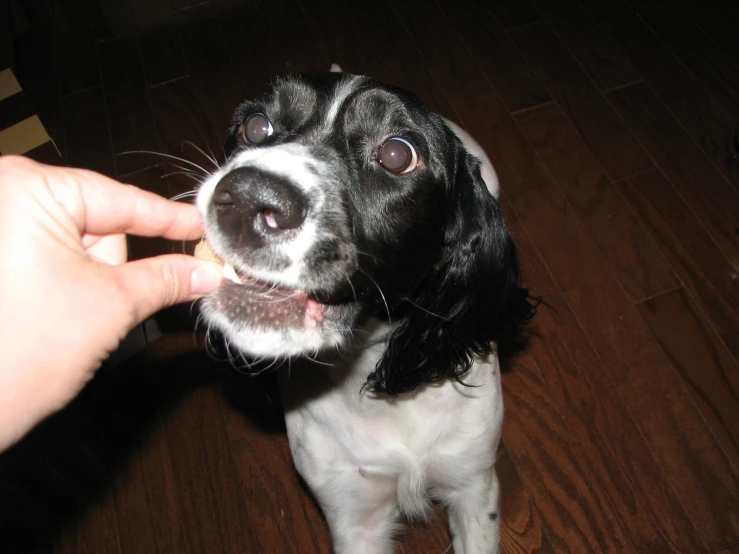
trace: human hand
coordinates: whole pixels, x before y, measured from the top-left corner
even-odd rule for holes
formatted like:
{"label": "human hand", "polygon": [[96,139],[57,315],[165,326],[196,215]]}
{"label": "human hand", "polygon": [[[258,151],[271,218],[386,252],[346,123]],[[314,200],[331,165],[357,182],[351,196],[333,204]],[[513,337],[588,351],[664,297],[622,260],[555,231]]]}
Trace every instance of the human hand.
{"label": "human hand", "polygon": [[67,404],[82,388],[130,330],[158,310],[177,303],[192,300],[217,288],[222,280],[222,267],[184,255],[167,255],[128,263],[125,233],[189,241],[202,235],[201,221],[195,206],[175,203],[132,186],[124,185],[91,171],[46,166],[21,157],[5,156],[0,159],[0,347],[0,451],[18,440],[40,420]]}

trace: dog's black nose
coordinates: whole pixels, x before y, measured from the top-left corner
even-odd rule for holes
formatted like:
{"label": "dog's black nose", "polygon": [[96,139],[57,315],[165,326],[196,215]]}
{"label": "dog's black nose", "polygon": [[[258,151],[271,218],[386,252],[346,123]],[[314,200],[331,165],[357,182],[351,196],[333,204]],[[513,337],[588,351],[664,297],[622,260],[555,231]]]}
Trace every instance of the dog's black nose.
{"label": "dog's black nose", "polygon": [[225,233],[233,238],[237,238],[249,245],[255,246],[255,242],[262,243],[276,237],[288,230],[298,228],[305,220],[309,203],[302,192],[287,179],[255,168],[248,167],[233,169],[219,181],[214,190],[212,202],[217,214],[218,224]]}

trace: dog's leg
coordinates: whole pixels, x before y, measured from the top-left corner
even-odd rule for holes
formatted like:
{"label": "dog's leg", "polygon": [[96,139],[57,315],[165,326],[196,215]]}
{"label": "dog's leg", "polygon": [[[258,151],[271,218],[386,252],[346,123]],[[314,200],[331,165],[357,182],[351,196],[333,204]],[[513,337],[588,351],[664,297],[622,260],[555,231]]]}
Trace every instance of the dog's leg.
{"label": "dog's leg", "polygon": [[500,537],[500,515],[498,510],[499,496],[499,483],[493,467],[488,470],[480,473],[463,488],[452,491],[444,496],[448,505],[449,525],[455,554],[498,554]]}
{"label": "dog's leg", "polygon": [[326,483],[323,487],[313,487],[313,491],[322,507],[330,529],[336,554],[391,554],[393,550],[393,537],[397,528],[399,512],[395,498],[394,483],[384,479],[368,478],[358,474],[356,476],[343,474],[339,478]]}

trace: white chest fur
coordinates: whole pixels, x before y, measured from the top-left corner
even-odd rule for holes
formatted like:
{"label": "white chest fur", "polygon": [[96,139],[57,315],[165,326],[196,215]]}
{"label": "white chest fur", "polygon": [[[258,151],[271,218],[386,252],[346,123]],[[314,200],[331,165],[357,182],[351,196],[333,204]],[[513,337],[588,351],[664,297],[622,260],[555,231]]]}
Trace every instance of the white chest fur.
{"label": "white chest fur", "polygon": [[328,367],[309,365],[280,376],[290,446],[296,467],[318,498],[330,523],[353,509],[361,513],[358,523],[394,517],[398,509],[408,516],[424,516],[429,496],[448,502],[456,492],[472,486],[482,473],[491,471],[500,434],[503,410],[497,354],[476,362],[463,379],[468,386],[449,380],[391,399],[376,397],[361,387],[383,351],[384,344],[375,342],[390,329],[385,325],[377,325],[366,342],[370,345]]}

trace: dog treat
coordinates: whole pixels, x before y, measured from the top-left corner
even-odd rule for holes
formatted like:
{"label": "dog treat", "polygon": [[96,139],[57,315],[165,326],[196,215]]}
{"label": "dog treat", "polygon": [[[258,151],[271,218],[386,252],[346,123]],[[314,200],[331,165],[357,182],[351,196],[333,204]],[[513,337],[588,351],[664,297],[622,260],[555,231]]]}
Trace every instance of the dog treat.
{"label": "dog treat", "polygon": [[212,261],[221,265],[224,265],[224,261],[219,258],[214,252],[211,248],[207,241],[203,239],[200,243],[197,244],[195,248],[194,255],[196,258],[208,261]]}

